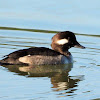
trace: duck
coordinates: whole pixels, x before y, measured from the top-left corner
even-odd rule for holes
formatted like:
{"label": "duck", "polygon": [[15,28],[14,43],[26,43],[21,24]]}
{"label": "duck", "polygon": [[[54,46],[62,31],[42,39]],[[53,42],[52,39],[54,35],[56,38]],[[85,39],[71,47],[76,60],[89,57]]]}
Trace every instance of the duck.
{"label": "duck", "polygon": [[25,49],[18,50],[11,53],[7,55],[6,54],[2,60],[0,60],[0,64],[3,65],[53,65],[66,64],[73,63],[73,59],[72,55],[69,51],[70,48],[75,47],[83,49],[85,49],[85,47],[80,44],[76,39],[76,37],[74,33],[70,31],[62,31],[64,32],[60,32],[56,34],[52,37],[52,41],[51,46],[52,49],[44,47],[33,47]]}

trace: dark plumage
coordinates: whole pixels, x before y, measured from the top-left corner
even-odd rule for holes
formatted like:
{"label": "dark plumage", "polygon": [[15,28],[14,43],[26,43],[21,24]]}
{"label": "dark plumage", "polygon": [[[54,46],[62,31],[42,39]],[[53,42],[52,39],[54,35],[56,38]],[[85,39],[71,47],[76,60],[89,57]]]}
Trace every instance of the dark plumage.
{"label": "dark plumage", "polygon": [[[3,58],[0,62],[2,62],[4,64],[15,64],[13,63],[18,64],[22,64],[23,63],[18,61],[18,59],[21,57],[31,55],[32,56],[39,55],[43,56],[41,55],[46,56],[55,56],[60,55],[60,53],[48,48],[42,47],[35,47],[33,48],[23,49],[16,51],[13,52],[9,54],[4,56],[4,60]],[[16,60],[16,63],[15,62]],[[26,64],[25,63],[25,65],[26,65]]]}

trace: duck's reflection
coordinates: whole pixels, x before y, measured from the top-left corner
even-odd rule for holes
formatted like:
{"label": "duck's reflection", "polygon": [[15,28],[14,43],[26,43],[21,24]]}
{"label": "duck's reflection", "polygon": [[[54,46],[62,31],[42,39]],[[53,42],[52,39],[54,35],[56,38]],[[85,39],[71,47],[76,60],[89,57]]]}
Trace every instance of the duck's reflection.
{"label": "duck's reflection", "polygon": [[76,90],[73,88],[77,86],[77,82],[78,82],[83,79],[84,76],[76,77],[74,78],[70,77],[68,73],[69,73],[69,70],[70,72],[73,66],[72,64],[67,64],[69,65],[59,65],[53,66],[55,65],[49,66],[51,65],[47,66],[48,65],[40,66],[20,66],[16,65],[18,66],[12,65],[7,65],[3,67],[9,68],[7,69],[12,72],[18,73],[18,75],[21,75],[29,77],[47,77],[51,78],[51,84],[53,85],[52,87],[54,91],[67,90],[69,89],[69,93],[71,93]]}

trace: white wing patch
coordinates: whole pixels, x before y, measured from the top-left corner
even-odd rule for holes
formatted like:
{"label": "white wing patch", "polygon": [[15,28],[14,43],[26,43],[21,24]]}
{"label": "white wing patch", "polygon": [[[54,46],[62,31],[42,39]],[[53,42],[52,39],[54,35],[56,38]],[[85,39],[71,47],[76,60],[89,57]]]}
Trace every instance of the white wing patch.
{"label": "white wing patch", "polygon": [[67,39],[60,39],[62,40],[58,40],[56,43],[60,45],[63,45],[69,42],[68,41]]}

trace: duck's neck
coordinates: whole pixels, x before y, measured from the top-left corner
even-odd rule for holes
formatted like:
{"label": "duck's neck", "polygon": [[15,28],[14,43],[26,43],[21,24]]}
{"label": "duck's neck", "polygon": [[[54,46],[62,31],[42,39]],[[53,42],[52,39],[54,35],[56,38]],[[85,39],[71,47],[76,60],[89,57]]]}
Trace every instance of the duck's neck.
{"label": "duck's neck", "polygon": [[64,55],[65,56],[70,56],[72,54],[68,51],[61,51],[60,53]]}
{"label": "duck's neck", "polygon": [[72,54],[68,51],[69,48],[59,45],[55,45],[57,44],[53,45],[55,44],[51,45],[52,49],[55,51],[59,52],[63,55],[68,56]]}

